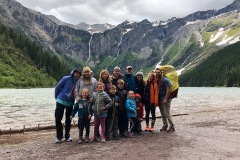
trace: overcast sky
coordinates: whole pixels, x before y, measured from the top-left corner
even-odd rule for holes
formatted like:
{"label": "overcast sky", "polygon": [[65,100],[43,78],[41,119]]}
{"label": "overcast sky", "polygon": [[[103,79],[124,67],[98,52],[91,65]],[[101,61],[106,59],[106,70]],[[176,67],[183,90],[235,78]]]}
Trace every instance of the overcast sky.
{"label": "overcast sky", "polygon": [[104,24],[102,23],[118,24],[126,20],[135,21],[140,21],[144,19],[147,19],[151,21],[162,20],[166,20],[173,17],[183,17],[194,12],[212,9],[219,9],[224,7],[233,2],[233,0],[16,0],[24,6],[48,15],[53,15],[62,21],[73,24],[77,24],[83,22],[90,24]]}

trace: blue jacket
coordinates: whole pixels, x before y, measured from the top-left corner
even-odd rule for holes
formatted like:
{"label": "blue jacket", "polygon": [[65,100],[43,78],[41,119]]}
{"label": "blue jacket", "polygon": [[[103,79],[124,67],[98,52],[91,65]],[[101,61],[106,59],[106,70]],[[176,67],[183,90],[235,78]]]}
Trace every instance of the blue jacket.
{"label": "blue jacket", "polygon": [[69,102],[73,102],[74,104],[75,99],[74,94],[73,96],[74,90],[74,88],[76,84],[76,81],[73,76],[74,71],[75,71],[77,70],[73,70],[70,75],[66,76],[63,77],[60,81],[55,88],[55,99],[59,99],[63,101]]}
{"label": "blue jacket", "polygon": [[[127,114],[128,118],[135,117],[137,116],[137,112],[136,103],[135,101],[129,98],[127,98],[126,104]],[[136,113],[133,112],[136,111]]]}
{"label": "blue jacket", "polygon": [[127,91],[131,91],[130,90],[134,92],[135,94],[136,90],[136,85],[135,76],[132,74],[125,74],[124,76],[124,80],[126,84],[127,88]]}
{"label": "blue jacket", "polygon": [[84,105],[84,103],[82,99],[80,99],[74,106],[74,108],[72,112],[72,116],[73,118],[78,111],[78,117],[81,118],[87,118],[90,114],[92,117],[93,113],[90,102],[89,100],[86,100],[86,105]]}

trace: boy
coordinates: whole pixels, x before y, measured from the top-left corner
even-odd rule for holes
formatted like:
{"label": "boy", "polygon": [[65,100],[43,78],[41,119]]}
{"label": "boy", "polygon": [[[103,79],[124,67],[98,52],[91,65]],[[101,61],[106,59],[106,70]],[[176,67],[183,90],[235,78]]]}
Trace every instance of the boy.
{"label": "boy", "polygon": [[124,81],[121,79],[120,78],[117,82],[117,91],[116,95],[120,98],[120,105],[118,107],[118,126],[121,138],[122,137],[127,137],[128,123],[128,121],[126,109],[125,105],[127,97],[127,92],[124,88]]}
{"label": "boy", "polygon": [[97,85],[97,93],[94,93],[92,98],[93,100],[93,104],[92,109],[94,113],[94,135],[91,140],[90,142],[92,142],[96,140],[97,134],[99,130],[99,126],[101,125],[101,140],[104,144],[106,142],[104,134],[105,134],[105,123],[107,115],[107,111],[112,105],[112,101],[108,95],[104,91],[104,85],[102,82],[98,82]]}
{"label": "boy", "polygon": [[116,94],[116,87],[117,86],[113,85],[111,87],[110,85],[109,96],[112,101],[112,107],[109,108],[107,114],[106,122],[106,126],[105,137],[107,141],[109,140],[109,136],[112,131],[112,136],[116,141],[118,138],[118,107],[120,107],[120,100],[118,96]]}

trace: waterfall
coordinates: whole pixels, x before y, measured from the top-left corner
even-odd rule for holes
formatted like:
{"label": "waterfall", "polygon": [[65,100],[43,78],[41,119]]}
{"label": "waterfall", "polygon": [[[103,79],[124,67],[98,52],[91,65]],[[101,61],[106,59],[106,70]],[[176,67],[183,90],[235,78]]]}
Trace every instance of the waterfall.
{"label": "waterfall", "polygon": [[112,62],[114,62],[117,58],[119,55],[120,50],[120,46],[122,42],[122,38],[121,36],[120,41],[118,44],[118,49],[116,53],[117,54],[115,58],[114,58]]}
{"label": "waterfall", "polygon": [[89,56],[86,62],[87,65],[91,57],[91,43],[93,35],[92,35],[89,41]]}

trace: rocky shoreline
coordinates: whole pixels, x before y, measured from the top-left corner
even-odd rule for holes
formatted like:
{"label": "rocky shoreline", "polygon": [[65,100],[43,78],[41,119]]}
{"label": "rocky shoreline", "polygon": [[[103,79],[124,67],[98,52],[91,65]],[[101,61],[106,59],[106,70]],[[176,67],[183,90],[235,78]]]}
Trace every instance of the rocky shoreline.
{"label": "rocky shoreline", "polygon": [[[240,111],[237,106],[230,109],[225,109],[208,112],[199,112],[181,116],[173,117],[176,125],[176,132],[171,133],[159,132],[159,129],[162,122],[159,118],[156,123],[156,131],[153,133],[145,133],[142,135],[135,138],[124,138],[117,140],[113,140],[109,141],[105,144],[98,142],[90,144],[84,144],[78,145],[77,140],[78,131],[76,127],[70,132],[73,138],[73,142],[65,142],[59,145],[54,144],[55,136],[55,130],[39,131],[27,132],[23,134],[1,135],[0,138],[0,159],[50,159],[211,159],[239,159],[240,155],[240,121],[239,117]],[[91,133],[93,133],[93,128],[91,128]]]}

